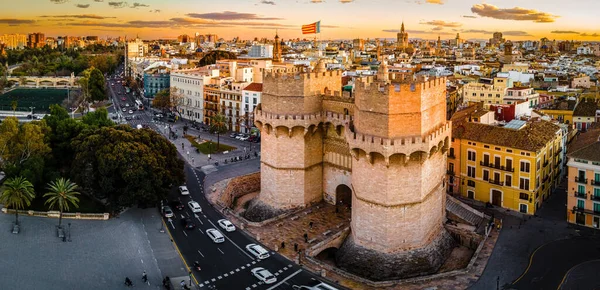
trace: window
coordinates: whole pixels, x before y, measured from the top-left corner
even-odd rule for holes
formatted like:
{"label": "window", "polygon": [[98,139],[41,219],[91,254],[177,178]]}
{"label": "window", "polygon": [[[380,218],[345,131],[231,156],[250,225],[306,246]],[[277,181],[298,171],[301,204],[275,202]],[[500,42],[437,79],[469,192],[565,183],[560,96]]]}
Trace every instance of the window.
{"label": "window", "polygon": [[456,156],[454,154],[454,148],[450,148],[449,156],[452,157]]}
{"label": "window", "polygon": [[501,165],[501,158],[499,156],[495,156],[494,160],[494,164],[497,168],[498,167]]}
{"label": "window", "polygon": [[581,180],[585,179],[585,171],[581,170],[579,170],[578,175],[579,179]]}
{"label": "window", "polygon": [[525,161],[521,161],[520,166],[521,164],[521,169],[520,167],[521,172],[528,173],[530,172],[530,163]]}
{"label": "window", "polygon": [[467,168],[467,173],[468,177],[475,178],[475,167],[469,166]]}
{"label": "window", "polygon": [[454,165],[453,163],[449,163],[448,165],[448,169],[450,172],[454,172]]}
{"label": "window", "polygon": [[585,194],[585,186],[583,185],[578,185],[578,188],[577,189],[579,194]]}
{"label": "window", "polygon": [[584,209],[585,207],[585,200],[579,199],[577,201],[577,208]]}
{"label": "window", "polygon": [[512,186],[512,176],[510,175],[505,175],[505,185],[509,187]]}
{"label": "window", "polygon": [[600,197],[600,188],[594,188],[594,189],[593,193],[595,197]]}
{"label": "window", "polygon": [[512,159],[507,158],[506,161],[506,168],[507,170],[511,170],[513,168],[512,163]]}
{"label": "window", "polygon": [[520,204],[519,207],[519,211],[522,213],[528,213],[528,205],[524,204]]}
{"label": "window", "polygon": [[467,185],[470,187],[475,187],[475,182],[472,180],[468,180]]}
{"label": "window", "polygon": [[514,152],[510,149],[507,149],[506,152],[510,153]]}
{"label": "window", "polygon": [[519,188],[523,190],[529,190],[529,179],[527,178],[520,178],[520,183]]}
{"label": "window", "polygon": [[600,203],[593,203],[593,211],[597,213],[600,212]]}
{"label": "window", "polygon": [[496,183],[500,182],[500,173],[496,172],[494,174],[494,180]]}
{"label": "window", "polygon": [[471,161],[476,161],[476,152],[474,151],[468,151],[468,160]]}
{"label": "window", "polygon": [[488,164],[489,166],[490,156],[488,154],[484,154],[483,157],[483,164],[487,166]]}
{"label": "window", "polygon": [[257,98],[253,98],[253,104],[257,104]]}
{"label": "window", "polygon": [[529,198],[529,194],[527,193],[522,193],[521,191],[519,198],[522,200],[528,200]]}
{"label": "window", "polygon": [[484,169],[483,172],[483,179],[484,181],[488,181],[489,179],[489,171]]}
{"label": "window", "polygon": [[539,171],[540,169],[540,160],[537,160],[536,165],[536,171]]}

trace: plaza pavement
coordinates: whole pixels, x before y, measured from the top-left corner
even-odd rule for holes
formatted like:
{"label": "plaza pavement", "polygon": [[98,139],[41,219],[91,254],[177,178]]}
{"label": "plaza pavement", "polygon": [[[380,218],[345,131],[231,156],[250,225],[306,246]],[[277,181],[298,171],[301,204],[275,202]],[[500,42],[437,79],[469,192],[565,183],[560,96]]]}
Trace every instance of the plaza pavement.
{"label": "plaza pavement", "polygon": [[[188,275],[168,235],[160,232],[161,222],[156,208],[143,210],[134,208],[125,212],[118,217],[103,221],[62,219],[66,229],[71,222],[71,242],[64,242],[57,237],[55,227],[58,223],[57,219],[50,218],[19,216],[22,231],[18,234],[11,234],[14,215],[0,214],[0,273],[1,289],[42,289],[46,290],[81,289],[93,290],[118,289],[128,289],[123,285],[126,276],[132,280],[136,289],[161,289],[163,276],[175,277]],[[141,278],[143,271],[147,272],[148,284],[142,283]]]}

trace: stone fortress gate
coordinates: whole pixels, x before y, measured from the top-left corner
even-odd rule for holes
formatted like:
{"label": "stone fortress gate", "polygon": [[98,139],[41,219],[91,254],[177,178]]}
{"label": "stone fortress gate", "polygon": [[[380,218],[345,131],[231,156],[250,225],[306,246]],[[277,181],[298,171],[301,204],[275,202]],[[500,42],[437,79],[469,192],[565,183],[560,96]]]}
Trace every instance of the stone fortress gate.
{"label": "stone fortress gate", "polygon": [[396,279],[435,273],[443,263],[453,247],[454,241],[442,226],[445,220],[445,176],[446,152],[450,146],[451,124],[445,119],[446,105],[446,78],[428,79],[423,77],[406,79],[389,75],[387,65],[383,62],[376,77],[365,77],[358,80],[353,93],[340,93],[342,86],[341,71],[326,71],[324,62],[320,62],[313,72],[292,74],[266,74],[264,78],[262,102],[255,110],[255,124],[262,131],[261,192],[246,211],[246,219],[262,220],[324,200],[330,203],[351,203],[352,210],[351,233],[336,254],[336,265],[346,270],[374,280]]}

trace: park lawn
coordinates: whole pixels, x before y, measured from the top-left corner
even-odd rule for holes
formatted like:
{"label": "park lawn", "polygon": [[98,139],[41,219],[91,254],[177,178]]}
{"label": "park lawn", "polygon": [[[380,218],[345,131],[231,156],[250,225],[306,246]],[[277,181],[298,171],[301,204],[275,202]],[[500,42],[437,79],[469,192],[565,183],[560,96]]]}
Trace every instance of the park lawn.
{"label": "park lawn", "polygon": [[220,153],[226,151],[231,151],[237,149],[236,147],[226,145],[221,143],[219,146],[218,150],[215,150],[216,146],[217,146],[216,142],[209,141],[201,143],[196,142],[195,137],[190,135],[185,135],[185,138],[190,141],[193,147],[197,148],[200,152],[206,155],[209,154]]}

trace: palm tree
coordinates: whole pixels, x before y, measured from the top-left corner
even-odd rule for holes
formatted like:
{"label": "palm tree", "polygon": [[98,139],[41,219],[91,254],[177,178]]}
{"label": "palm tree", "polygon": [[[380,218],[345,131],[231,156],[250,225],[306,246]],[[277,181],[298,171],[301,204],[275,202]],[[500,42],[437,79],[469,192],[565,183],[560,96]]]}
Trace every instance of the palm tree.
{"label": "palm tree", "polygon": [[220,134],[226,133],[227,131],[227,124],[228,122],[226,116],[220,113],[217,113],[217,114],[211,117],[210,128],[211,131],[217,134],[217,151],[219,150],[220,142]]}
{"label": "palm tree", "polygon": [[26,179],[20,176],[8,179],[4,184],[2,188],[2,193],[0,196],[0,202],[4,204],[7,208],[8,207],[15,209],[15,224],[19,225],[18,224],[18,210],[30,205],[35,196],[33,185]]}
{"label": "palm tree", "polygon": [[59,178],[58,179],[50,183],[47,188],[50,191],[43,196],[48,198],[44,204],[49,204],[49,208],[53,209],[57,207],[60,213],[59,218],[59,228],[61,227],[62,217],[64,211],[69,209],[69,202],[78,209],[78,205],[79,199],[75,196],[81,194],[75,190],[79,187],[68,179]]}

